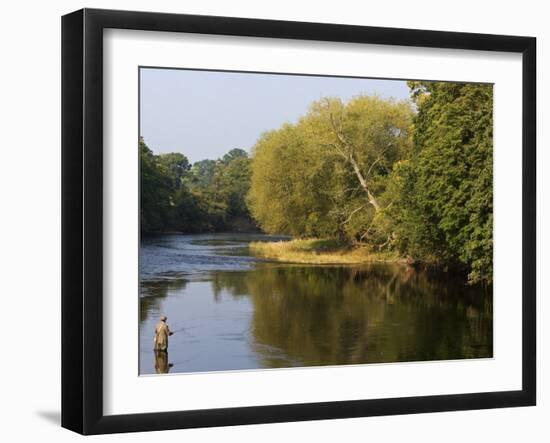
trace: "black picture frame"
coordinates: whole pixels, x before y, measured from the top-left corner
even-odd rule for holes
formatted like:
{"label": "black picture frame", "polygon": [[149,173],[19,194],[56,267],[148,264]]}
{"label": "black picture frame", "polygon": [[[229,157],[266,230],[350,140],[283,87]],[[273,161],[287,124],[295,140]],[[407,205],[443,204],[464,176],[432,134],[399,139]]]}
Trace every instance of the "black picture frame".
{"label": "black picture frame", "polygon": [[[83,434],[95,434],[310,420],[524,406],[536,405],[536,117],[536,38],[525,37],[370,27],[192,15],[84,9],[63,16],[62,21],[62,426]],[[493,392],[294,404],[105,416],[103,412],[103,317],[102,280],[103,254],[103,166],[103,87],[103,30],[109,28],[324,41],[507,52],[522,54],[523,77],[522,118],[522,206],[522,390]]]}

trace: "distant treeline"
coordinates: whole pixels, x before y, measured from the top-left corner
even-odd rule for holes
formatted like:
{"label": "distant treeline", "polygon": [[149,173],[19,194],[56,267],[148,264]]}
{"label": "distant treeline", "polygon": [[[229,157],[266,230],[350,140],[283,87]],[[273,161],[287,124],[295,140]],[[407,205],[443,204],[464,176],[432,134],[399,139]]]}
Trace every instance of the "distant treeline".
{"label": "distant treeline", "polygon": [[165,232],[169,231],[188,232],[239,231],[249,231],[257,229],[249,213],[245,200],[250,184],[250,160],[246,151],[234,148],[218,160],[202,160],[191,164],[185,155],[178,153],[154,155],[142,138],[139,142],[140,156],[141,204],[141,229],[143,233]]}
{"label": "distant treeline", "polygon": [[308,113],[297,122],[263,134],[253,148],[250,159],[243,150],[233,150],[217,161],[206,160],[190,165],[183,154],[166,154],[155,156],[140,140],[142,193],[142,231],[170,230],[193,231],[234,229],[235,224],[251,227],[255,224],[266,232],[302,237],[336,238],[351,245],[366,245],[377,251],[392,250],[415,261],[465,269],[471,282],[492,281],[492,227],[493,223],[492,162],[493,98],[491,85],[438,82],[409,82],[411,101],[384,100],[378,97],[359,96],[346,103],[337,98],[325,98],[312,104]]}

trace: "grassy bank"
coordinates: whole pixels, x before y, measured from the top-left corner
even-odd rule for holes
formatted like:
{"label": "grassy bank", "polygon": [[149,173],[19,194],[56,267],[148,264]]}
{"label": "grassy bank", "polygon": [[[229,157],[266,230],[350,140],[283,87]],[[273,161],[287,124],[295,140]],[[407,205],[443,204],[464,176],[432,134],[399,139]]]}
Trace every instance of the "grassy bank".
{"label": "grassy bank", "polygon": [[275,260],[294,263],[321,264],[356,264],[374,262],[399,262],[403,260],[396,253],[388,252],[376,252],[367,247],[351,247],[336,240],[328,239],[296,239],[288,241],[268,242],[254,242],[249,245],[252,253],[258,256]]}

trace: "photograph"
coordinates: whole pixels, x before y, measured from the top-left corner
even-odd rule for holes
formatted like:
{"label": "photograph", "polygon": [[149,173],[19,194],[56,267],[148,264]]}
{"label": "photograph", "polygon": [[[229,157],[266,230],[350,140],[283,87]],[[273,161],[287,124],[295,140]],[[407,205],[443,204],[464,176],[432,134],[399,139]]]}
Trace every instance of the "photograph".
{"label": "photograph", "polygon": [[139,80],[139,295],[139,375],[278,369],[493,358],[493,84],[414,79],[391,79],[316,75],[305,73],[251,72],[139,66]]}
{"label": "photograph", "polygon": [[2,43],[2,191],[2,336],[9,338],[0,383],[2,417],[0,442],[46,442],[139,443],[220,443],[331,443],[349,437],[385,443],[532,443],[550,441],[550,384],[543,381],[550,368],[550,264],[550,157],[550,87],[542,88],[543,78],[550,79],[550,26],[544,2],[460,2],[452,7],[433,0],[380,2],[335,2],[191,0],[185,2],[33,0],[3,4]]}

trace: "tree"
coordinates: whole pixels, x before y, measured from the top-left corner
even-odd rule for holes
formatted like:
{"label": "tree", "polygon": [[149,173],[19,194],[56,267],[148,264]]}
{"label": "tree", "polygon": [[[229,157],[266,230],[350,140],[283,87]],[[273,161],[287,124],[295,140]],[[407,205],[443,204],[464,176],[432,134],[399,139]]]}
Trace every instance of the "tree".
{"label": "tree", "polygon": [[229,219],[237,217],[249,217],[249,212],[245,201],[250,185],[250,160],[245,150],[235,149],[224,155],[222,162],[217,169],[217,173],[227,206],[227,215]]}
{"label": "tree", "polygon": [[[177,176],[182,177],[179,189],[175,189],[172,198],[175,207],[172,213],[172,229],[184,232],[240,230],[251,230],[255,229],[246,205],[245,198],[249,188],[250,180],[250,160],[246,151],[239,149],[233,149],[218,160],[201,160],[189,167],[181,167],[186,163],[178,161]],[[169,154],[171,159],[182,160],[183,155]]]}
{"label": "tree", "polygon": [[308,136],[303,125],[293,125],[287,124],[278,130],[268,132],[261,137],[253,149],[252,172],[248,204],[253,217],[264,231],[272,233],[283,233],[295,236],[317,236],[332,235],[336,233],[334,222],[329,214],[332,204],[326,193],[330,186],[333,168],[327,157],[318,146],[316,146]]}
{"label": "tree", "polygon": [[231,150],[223,156],[221,160],[224,164],[228,164],[232,162],[234,160],[241,158],[248,158],[248,154],[245,150],[237,148]]}
{"label": "tree", "polygon": [[248,201],[252,214],[262,228],[270,232],[286,233],[299,236],[340,236],[352,241],[363,241],[366,235],[373,236],[372,228],[375,215],[382,213],[388,204],[383,197],[387,179],[394,163],[407,154],[410,145],[409,128],[412,116],[412,109],[408,103],[382,99],[375,97],[360,96],[345,104],[340,99],[323,99],[312,104],[308,113],[295,125],[286,124],[281,129],[267,133],[259,140],[253,150],[251,189]]}
{"label": "tree", "polygon": [[185,177],[189,185],[194,187],[207,188],[210,184],[213,177],[216,164],[216,161],[214,160],[205,159],[200,161],[195,162],[190,169],[190,173]]}
{"label": "tree", "polygon": [[492,281],[492,232],[493,220],[492,189],[492,136],[493,120],[492,116],[493,98],[491,85],[441,82],[409,82],[418,111],[414,121],[414,150],[410,161],[395,171],[395,183],[399,183],[397,193],[401,197],[393,212],[398,222],[400,249],[418,259],[460,264],[468,268],[470,282]]}
{"label": "tree", "polygon": [[186,156],[180,153],[167,153],[158,155],[159,164],[165,168],[165,173],[170,177],[172,184],[172,190],[175,192],[179,190],[182,185],[183,180],[191,166]]}
{"label": "tree", "polygon": [[172,188],[170,179],[165,173],[157,158],[148,147],[140,136],[139,143],[140,167],[140,224],[142,232],[151,232],[164,230],[168,219],[171,205],[170,197]]}
{"label": "tree", "polygon": [[408,142],[407,132],[412,114],[410,107],[403,103],[396,103],[390,100],[382,100],[376,97],[361,97],[352,101],[346,106],[338,99],[325,99],[313,105],[312,111],[321,121],[321,125],[325,125],[324,134],[326,140],[323,144],[328,148],[333,150],[341,159],[345,163],[351,167],[360,187],[366,194],[368,202],[377,212],[382,208],[373,192],[374,185],[370,182],[371,174],[386,175],[392,163],[401,157]]}

